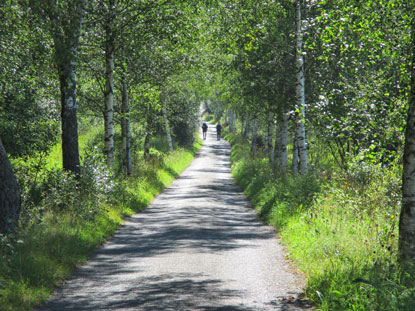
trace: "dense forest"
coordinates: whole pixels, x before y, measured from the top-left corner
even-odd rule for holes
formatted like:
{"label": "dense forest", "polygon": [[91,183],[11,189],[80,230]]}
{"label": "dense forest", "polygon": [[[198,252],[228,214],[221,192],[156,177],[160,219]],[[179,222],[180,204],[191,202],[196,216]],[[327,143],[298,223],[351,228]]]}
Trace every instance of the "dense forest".
{"label": "dense forest", "polygon": [[0,0],[0,304],[7,310],[27,310],[41,303],[64,278],[116,229],[123,216],[139,211],[188,164],[199,145],[195,133],[199,125],[199,113],[212,122],[221,121],[232,147],[233,174],[262,217],[278,229],[291,259],[307,277],[306,297],[321,310],[412,310],[415,302],[414,272],[415,246],[415,3],[407,0],[332,1],[314,0],[271,1],[85,0]]}

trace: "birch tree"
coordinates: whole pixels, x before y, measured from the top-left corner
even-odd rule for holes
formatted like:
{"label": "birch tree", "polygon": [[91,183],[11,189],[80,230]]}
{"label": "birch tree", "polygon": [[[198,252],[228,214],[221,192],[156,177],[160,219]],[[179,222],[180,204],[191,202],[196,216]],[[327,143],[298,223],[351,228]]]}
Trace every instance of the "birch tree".
{"label": "birch tree", "polygon": [[131,143],[130,120],[130,108],[127,81],[124,74],[122,81],[122,96],[121,117],[122,139],[122,149],[124,154],[124,158],[122,162],[123,162],[128,176],[132,174],[132,166]]}
{"label": "birch tree", "polygon": [[305,87],[304,68],[303,45],[303,33],[302,29],[301,6],[301,0],[296,0],[296,70],[296,94],[297,118],[296,138],[296,142],[298,147],[298,155],[300,163],[299,168],[300,174],[308,174],[307,151],[306,135],[305,122]]}
{"label": "birch tree", "polygon": [[290,112],[283,112],[279,118],[277,123],[276,132],[275,147],[274,149],[275,163],[279,170],[284,174],[287,172],[287,148],[288,140],[289,124]]}
{"label": "birch tree", "polygon": [[114,26],[114,22],[116,18],[115,11],[115,0],[103,1],[105,8],[104,7],[105,16],[103,22],[103,27],[105,34],[104,50],[105,54],[105,81],[104,99],[105,103],[104,114],[105,125],[104,148],[104,152],[107,158],[107,163],[109,167],[113,167],[114,157],[114,57],[115,47],[116,31]]}

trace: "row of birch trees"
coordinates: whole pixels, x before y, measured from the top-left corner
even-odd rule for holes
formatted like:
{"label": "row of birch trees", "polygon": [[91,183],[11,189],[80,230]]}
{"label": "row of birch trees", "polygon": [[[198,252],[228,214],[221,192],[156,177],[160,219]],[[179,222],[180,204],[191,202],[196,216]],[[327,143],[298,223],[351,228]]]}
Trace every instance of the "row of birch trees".
{"label": "row of birch trees", "polygon": [[[0,198],[0,234],[13,231],[16,226],[21,206],[19,188],[8,157],[32,156],[38,152],[48,152],[50,147],[60,141],[62,145],[63,169],[81,178],[81,164],[78,138],[80,117],[102,118],[105,130],[103,148],[107,166],[111,170],[117,161],[117,169],[130,176],[133,168],[131,152],[133,141],[143,141],[144,157],[149,156],[151,139],[161,128],[168,139],[169,148],[173,149],[173,139],[180,144],[187,144],[192,142],[198,109],[197,94],[192,88],[193,81],[202,79],[195,74],[203,48],[199,37],[203,36],[204,14],[207,10],[202,2],[193,2],[154,0],[143,1],[95,0],[13,1],[3,0],[0,5],[0,41],[3,48],[0,52]],[[131,137],[131,121],[140,124],[142,137]],[[115,144],[115,128],[118,124],[121,129],[121,144]],[[122,150],[115,150],[116,146],[121,146]]]}
{"label": "row of birch trees", "polygon": [[[318,171],[318,148],[324,148],[323,153],[328,153],[341,170],[350,173],[350,163],[357,163],[362,166],[368,163],[384,166],[394,165],[403,166],[403,188],[402,209],[400,217],[400,257],[403,261],[415,259],[415,209],[414,115],[414,21],[415,9],[412,1],[318,1],[296,0],[280,2],[268,1],[252,2],[246,1],[223,7],[219,13],[221,26],[227,28],[231,24],[238,25],[236,32],[230,32],[229,41],[224,43],[229,54],[228,62],[230,67],[224,74],[223,80],[229,81],[216,94],[218,103],[216,109],[219,114],[223,111],[230,130],[234,130],[235,118],[240,121],[243,136],[251,138],[251,153],[261,152],[268,157],[271,165],[284,174],[288,174],[287,147],[291,150],[290,162],[293,175]],[[234,12],[242,12],[243,18]]]}
{"label": "row of birch trees", "polygon": [[[403,165],[403,199],[400,223],[400,242],[401,258],[415,258],[415,199],[415,166],[413,122],[414,90],[414,4],[410,0],[364,1],[353,0],[327,1],[294,0],[290,1],[173,1],[155,0],[137,1],[97,0],[5,1],[1,5],[0,38],[3,49],[0,54],[1,119],[7,121],[0,123],[0,185],[2,220],[0,231],[6,232],[15,226],[20,204],[17,184],[7,157],[13,152],[21,157],[28,145],[38,150],[47,149],[47,141],[51,144],[59,120],[63,153],[63,169],[80,175],[77,116],[81,113],[103,117],[105,126],[104,150],[108,166],[113,167],[115,158],[114,127],[119,122],[122,126],[122,162],[127,173],[131,172],[131,151],[130,122],[138,118],[145,128],[144,152],[148,154],[150,139],[159,123],[168,134],[171,149],[173,118],[191,120],[201,99],[213,101],[217,110],[225,113],[230,130],[235,130],[237,121],[242,125],[242,133],[251,138],[251,153],[264,152],[275,169],[287,175],[290,162],[292,175],[308,174],[318,169],[317,145],[323,145],[341,169],[348,171],[350,161],[365,161],[382,165]],[[21,136],[12,135],[14,125],[25,123],[18,132]]]}

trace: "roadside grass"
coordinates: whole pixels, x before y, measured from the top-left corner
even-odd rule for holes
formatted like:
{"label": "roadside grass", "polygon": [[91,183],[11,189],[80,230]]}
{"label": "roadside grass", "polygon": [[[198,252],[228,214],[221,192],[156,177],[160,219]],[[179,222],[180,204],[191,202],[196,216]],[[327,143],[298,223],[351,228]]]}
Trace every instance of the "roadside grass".
{"label": "roadside grass", "polygon": [[[76,267],[86,261],[92,252],[115,232],[125,217],[142,210],[189,165],[202,142],[198,139],[191,149],[179,149],[166,153],[151,148],[151,158],[147,161],[143,160],[142,151],[135,154],[134,169],[131,177],[115,179],[111,192],[100,195],[79,192],[71,188],[72,184],[70,177],[65,177],[62,184],[70,186],[55,191],[49,201],[44,199],[38,206],[31,206],[29,211],[25,211],[21,227],[16,234],[0,237],[0,310],[8,311],[31,310],[45,301],[57,285],[61,283],[72,274]],[[57,148],[51,152],[47,171],[58,169],[59,153]],[[96,129],[81,136],[82,148],[100,132]],[[56,201],[62,201],[59,205]]]}
{"label": "roadside grass", "polygon": [[288,256],[307,277],[305,293],[318,310],[332,311],[337,310],[415,310],[414,267],[401,269],[397,263],[398,231],[398,222],[400,207],[400,166],[381,167],[364,163],[354,163],[346,174],[332,170],[329,175],[316,170],[307,176],[292,177],[279,175],[270,168],[267,160],[260,156],[250,157],[247,142],[237,135],[227,135],[228,140],[232,143],[232,173],[264,221],[275,226],[287,248]]}
{"label": "roadside grass", "polygon": [[[103,124],[99,124],[95,126],[83,131],[79,136],[78,143],[79,141],[79,150],[82,161],[82,158],[88,150],[92,143],[96,138],[96,137],[100,137],[104,130]],[[62,147],[60,143],[52,147],[47,157],[45,165],[45,169],[49,170],[52,169],[62,169]]]}

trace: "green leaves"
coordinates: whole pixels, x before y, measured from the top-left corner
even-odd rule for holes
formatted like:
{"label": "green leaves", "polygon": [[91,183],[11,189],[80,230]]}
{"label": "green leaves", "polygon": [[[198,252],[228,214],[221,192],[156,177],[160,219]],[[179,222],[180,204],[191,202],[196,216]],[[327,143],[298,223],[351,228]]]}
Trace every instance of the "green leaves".
{"label": "green leaves", "polygon": [[[399,145],[402,137],[401,129],[404,118],[408,76],[405,69],[408,62],[408,29],[411,13],[407,9],[404,1],[338,1],[334,2],[321,2],[310,11],[309,24],[314,26],[309,29],[305,48],[308,52],[308,57],[314,61],[308,72],[308,89],[320,91],[309,94],[310,99],[317,103],[312,111],[312,116],[319,129],[327,140],[338,139],[340,145],[348,145],[348,153],[362,152],[375,161],[383,161],[384,151],[391,145]],[[325,98],[324,104],[319,103],[319,96]],[[377,143],[374,149],[372,142],[375,139]],[[343,149],[337,148],[338,153]]]}

